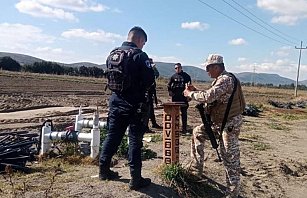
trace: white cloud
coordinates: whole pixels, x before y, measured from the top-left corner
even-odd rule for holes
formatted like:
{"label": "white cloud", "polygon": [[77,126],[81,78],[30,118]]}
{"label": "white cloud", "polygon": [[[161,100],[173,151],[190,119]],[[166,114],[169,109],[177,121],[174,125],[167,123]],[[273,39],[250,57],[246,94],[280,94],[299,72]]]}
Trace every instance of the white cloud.
{"label": "white cloud", "polygon": [[[255,67],[255,72],[258,73],[267,73],[278,74],[278,75],[292,79],[296,79],[297,67],[297,63],[289,60],[290,59],[276,59],[278,60],[270,61],[265,61],[258,63],[244,63],[239,66],[234,67],[237,73],[238,72],[253,72]],[[306,74],[305,76],[301,75],[306,73],[307,73],[307,65],[301,65],[300,72],[301,74],[300,80],[302,80],[306,79]]]}
{"label": "white cloud", "polygon": [[247,59],[244,57],[239,57],[238,60],[240,62],[245,62]]}
{"label": "white cloud", "polygon": [[16,52],[22,50],[31,50],[34,44],[43,43],[50,43],[54,42],[55,38],[55,37],[48,35],[44,34],[40,28],[33,26],[29,25],[17,24],[1,23],[0,26],[0,41],[1,39],[0,47],[3,52],[5,50],[10,51],[14,51]]}
{"label": "white cloud", "polygon": [[34,0],[42,4],[47,5],[51,7],[53,7],[70,10],[80,12],[88,12],[92,11],[97,12],[105,11],[109,9],[110,8],[106,6],[101,4],[95,3],[93,1],[85,0],[65,0],[67,1],[61,0]]}
{"label": "white cloud", "polygon": [[157,62],[161,62],[174,63],[181,62],[183,64],[181,59],[177,57],[173,56],[163,56],[165,57],[153,55],[149,55],[149,58],[150,56],[153,60],[153,61]]}
{"label": "white cloud", "polygon": [[40,28],[30,25],[18,24],[0,23],[0,47],[1,51],[17,53],[30,55],[39,58],[43,59],[47,61],[65,62],[69,61],[78,60],[73,57],[79,57],[74,55],[71,51],[60,48],[54,48],[45,45],[51,44],[49,45],[54,45],[56,41],[55,37],[43,33],[43,32]]}
{"label": "white cloud", "polygon": [[184,45],[181,43],[178,43],[174,44],[178,47],[180,47]]}
{"label": "white cloud", "polygon": [[181,28],[186,29],[194,30],[198,30],[202,31],[209,28],[209,25],[205,23],[197,22],[185,22],[181,24]]}
{"label": "white cloud", "polygon": [[62,48],[58,48],[44,47],[38,47],[34,50],[37,52],[46,52],[50,53],[48,52],[55,53],[63,53],[64,52]]}
{"label": "white cloud", "polygon": [[103,59],[103,62],[109,54],[109,52],[103,52],[99,54],[90,54],[82,52],[80,53],[70,49],[56,48],[54,48],[47,46],[43,47],[37,47],[30,52],[35,54],[33,56],[49,61],[64,63],[88,62],[99,64],[101,64]]}
{"label": "white cloud", "polygon": [[73,12],[99,12],[104,11],[110,9],[107,6],[100,4],[87,0],[65,0],[67,1],[59,0],[20,0],[15,6],[19,12],[31,15],[31,16],[38,17],[52,18],[70,21],[78,21],[77,17],[75,16]]}
{"label": "white cloud", "polygon": [[238,39],[234,39],[230,41],[229,42],[230,45],[245,45],[247,42],[242,38],[236,38]]}
{"label": "white cloud", "polygon": [[278,59],[277,61],[276,59],[275,65],[278,66],[286,66],[291,64],[290,60],[288,59]]}
{"label": "white cloud", "polygon": [[72,61],[78,61],[80,60],[75,58],[76,56],[73,51],[68,50],[64,50],[61,48],[54,48],[47,46],[44,47],[38,47],[32,50],[32,53],[34,53],[36,58],[37,57],[47,61],[59,62],[64,63],[68,63]]}
{"label": "white cloud", "polygon": [[284,24],[291,25],[295,25],[297,22],[299,18],[296,16],[285,16],[287,15],[283,16],[273,17],[271,21],[272,21],[272,23]]}
{"label": "white cloud", "polygon": [[[262,73],[260,72],[269,73],[275,73],[288,78],[294,79],[296,75],[297,65],[293,62],[287,59],[278,59],[274,62],[265,62],[257,65],[256,67],[257,73]],[[305,71],[306,73],[306,70]]]}
{"label": "white cloud", "polygon": [[273,23],[277,23],[289,25],[295,25],[299,20],[307,18],[307,1],[303,0],[281,0],[283,1],[277,0],[257,0],[257,6],[260,8],[271,11],[274,15],[275,16],[271,19]]}
{"label": "white cloud", "polygon": [[122,13],[122,11],[120,10],[121,9],[116,8],[112,9],[112,12],[117,13]]}
{"label": "white cloud", "polygon": [[72,21],[76,21],[78,20],[74,15],[73,13],[64,11],[63,9],[53,8],[46,6],[43,5],[36,1],[32,1],[25,0],[21,1],[15,5],[19,12],[23,13],[28,14],[34,17],[39,17],[52,18],[65,20]]}
{"label": "white cloud", "polygon": [[83,29],[71,29],[69,30],[64,32],[60,35],[66,38],[72,39],[73,38],[81,38],[85,39],[90,40],[101,42],[114,42],[118,40],[124,40],[125,38],[125,37],[118,34],[107,32],[106,32],[102,30],[98,30],[94,32],[89,32]]}
{"label": "white cloud", "polygon": [[281,48],[276,51],[271,52],[271,56],[286,57],[288,57],[293,50],[293,48],[289,46],[285,46]]}

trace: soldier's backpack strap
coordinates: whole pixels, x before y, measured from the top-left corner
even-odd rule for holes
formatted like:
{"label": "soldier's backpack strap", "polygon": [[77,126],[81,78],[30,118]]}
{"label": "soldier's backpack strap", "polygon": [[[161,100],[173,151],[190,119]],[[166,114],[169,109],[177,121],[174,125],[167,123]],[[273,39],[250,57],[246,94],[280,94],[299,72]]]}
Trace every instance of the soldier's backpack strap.
{"label": "soldier's backpack strap", "polygon": [[229,73],[232,78],[233,78],[234,82],[234,88],[230,97],[228,101],[224,116],[221,128],[221,135],[225,127],[229,113],[232,103],[234,96],[235,93],[237,89],[237,85],[238,81],[234,74],[230,73]]}

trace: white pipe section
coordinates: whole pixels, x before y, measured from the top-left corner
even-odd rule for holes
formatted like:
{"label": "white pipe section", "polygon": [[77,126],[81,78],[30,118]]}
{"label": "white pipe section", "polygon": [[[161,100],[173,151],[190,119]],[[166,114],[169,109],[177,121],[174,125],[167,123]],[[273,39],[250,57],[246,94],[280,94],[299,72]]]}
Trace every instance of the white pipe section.
{"label": "white pipe section", "polygon": [[78,136],[78,141],[82,141],[91,142],[91,141],[93,138],[92,134],[90,133],[79,133]]}
{"label": "white pipe section", "polygon": [[99,154],[100,140],[100,130],[97,128],[93,128],[91,131],[91,135],[92,137],[90,145],[91,149],[91,152],[90,157],[94,159]]}
{"label": "white pipe section", "polygon": [[[81,141],[90,142],[91,152],[90,157],[94,158],[99,154],[100,138],[100,129],[105,127],[108,123],[101,121],[99,121],[99,118],[98,111],[94,113],[93,118],[92,120],[85,120],[83,115],[82,114],[82,109],[80,106],[79,110],[79,114],[76,117],[75,127],[74,128],[78,133],[76,134],[77,136],[78,141]],[[68,134],[68,132],[55,132],[57,131],[52,132],[51,129],[51,122],[46,122],[44,126],[42,128],[42,132],[41,149],[40,154],[44,154],[45,153],[50,149],[51,141],[54,140],[63,140]],[[92,128],[91,133],[82,133],[82,128]]]}
{"label": "white pipe section", "polygon": [[82,125],[79,124],[79,121],[81,121],[85,118],[84,117],[82,114],[82,107],[80,106],[78,115],[76,115],[75,121],[76,119],[75,124],[75,131],[82,132]]}
{"label": "white pipe section", "polygon": [[[97,128],[95,128],[91,130],[91,133],[77,133],[77,137],[78,141],[90,142],[91,153],[90,156],[91,158],[95,158],[99,153],[100,139],[100,130]],[[43,154],[47,152],[50,148],[51,142],[54,140],[63,140],[63,137],[66,137],[67,133],[68,134],[65,130],[65,132],[59,132],[55,131],[51,132],[51,128],[45,127],[42,128],[43,132],[42,141],[42,145],[40,154]]]}
{"label": "white pipe section", "polygon": [[[94,125],[94,120],[90,120],[82,119],[84,120],[80,120],[76,122],[75,127],[75,131],[81,132],[82,128],[92,128]],[[102,128],[106,127],[107,123],[103,121],[99,121],[98,124],[98,128],[102,129]]]}
{"label": "white pipe section", "polygon": [[49,133],[45,134],[45,137],[48,138],[48,136],[51,141],[54,140],[62,140],[61,136],[62,137],[65,137],[67,133],[67,132],[62,131],[64,132],[57,132],[56,131]]}
{"label": "white pipe section", "polygon": [[45,136],[45,135],[50,133],[51,131],[51,122],[46,122],[44,126],[42,128],[41,146],[40,155],[41,155],[47,152],[50,148],[50,144],[51,142],[50,138]]}
{"label": "white pipe section", "polygon": [[[91,152],[90,156],[91,158],[95,158],[99,153],[100,141],[100,129],[106,127],[107,123],[102,121],[99,121],[99,118],[98,111],[94,113],[93,118],[92,120],[85,120],[83,115],[82,114],[82,109],[80,105],[78,116],[77,114],[76,116],[76,120],[74,130],[78,132],[77,137],[78,141],[81,141],[90,142]],[[40,154],[44,154],[45,153],[50,149],[51,141],[54,140],[63,140],[69,132],[55,132],[57,131],[52,132],[51,129],[51,122],[46,122],[44,126],[42,128],[42,134],[41,149]],[[82,133],[82,128],[92,128],[91,133]]]}
{"label": "white pipe section", "polygon": [[95,112],[93,116],[93,119],[91,120],[84,119],[84,116],[82,114],[82,108],[81,105],[79,109],[79,113],[80,114],[76,115],[75,122],[75,126],[74,130],[80,132],[82,132],[82,128],[94,128],[94,125],[99,126],[97,127],[101,129],[107,126],[106,122],[102,121],[99,121],[99,116],[98,112]]}

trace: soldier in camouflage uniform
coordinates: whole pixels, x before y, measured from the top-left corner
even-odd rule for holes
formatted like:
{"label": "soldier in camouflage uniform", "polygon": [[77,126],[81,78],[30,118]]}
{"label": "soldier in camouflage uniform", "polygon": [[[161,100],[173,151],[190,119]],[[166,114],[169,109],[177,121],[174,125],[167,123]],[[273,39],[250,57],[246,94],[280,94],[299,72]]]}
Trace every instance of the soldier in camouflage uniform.
{"label": "soldier in camouflage uniform", "polygon": [[[240,158],[239,141],[240,127],[242,123],[242,113],[245,107],[245,102],[239,80],[232,74],[226,71],[223,62],[223,57],[217,54],[210,54],[205,63],[206,69],[210,77],[215,79],[211,86],[211,88],[205,91],[200,91],[192,85],[186,87],[184,91],[184,95],[189,98],[206,104],[206,111],[210,114],[212,123],[212,129],[219,139],[219,143],[221,155],[226,172],[227,193],[229,197],[238,197],[240,185]],[[195,127],[193,131],[193,136],[191,154],[195,161],[195,164],[200,174],[202,174],[204,161],[204,144],[206,137],[203,123],[202,125]],[[224,129],[221,129],[229,99],[234,90],[234,93],[231,105],[226,121]],[[235,89],[235,83],[237,86]]]}

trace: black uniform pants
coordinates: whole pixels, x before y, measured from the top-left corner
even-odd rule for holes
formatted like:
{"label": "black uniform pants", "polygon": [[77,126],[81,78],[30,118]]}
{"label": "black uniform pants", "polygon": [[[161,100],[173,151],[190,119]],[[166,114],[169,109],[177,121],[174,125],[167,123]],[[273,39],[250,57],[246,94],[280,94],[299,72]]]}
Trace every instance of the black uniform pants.
{"label": "black uniform pants", "polygon": [[149,99],[149,119],[150,119],[152,124],[156,124],[156,120],[154,110],[154,106],[153,101],[154,103],[153,99]]}
{"label": "black uniform pants", "polygon": [[142,115],[136,112],[136,107],[132,106],[120,97],[113,93],[109,101],[108,126],[108,133],[106,138],[103,143],[103,146],[100,157],[100,168],[109,168],[113,156],[117,151],[118,147],[120,144],[127,128],[129,125],[128,139],[129,137],[129,145],[128,158],[130,169],[130,173],[132,178],[141,178],[141,169],[142,165],[141,154],[141,149],[143,145],[142,141],[144,133],[145,133],[146,127],[142,119]]}
{"label": "black uniform pants", "polygon": [[187,128],[187,112],[189,105],[186,98],[182,95],[174,95],[172,98],[172,102],[181,102],[185,103],[185,105],[181,107],[180,108],[181,112],[182,126],[182,131],[185,132],[186,132]]}

